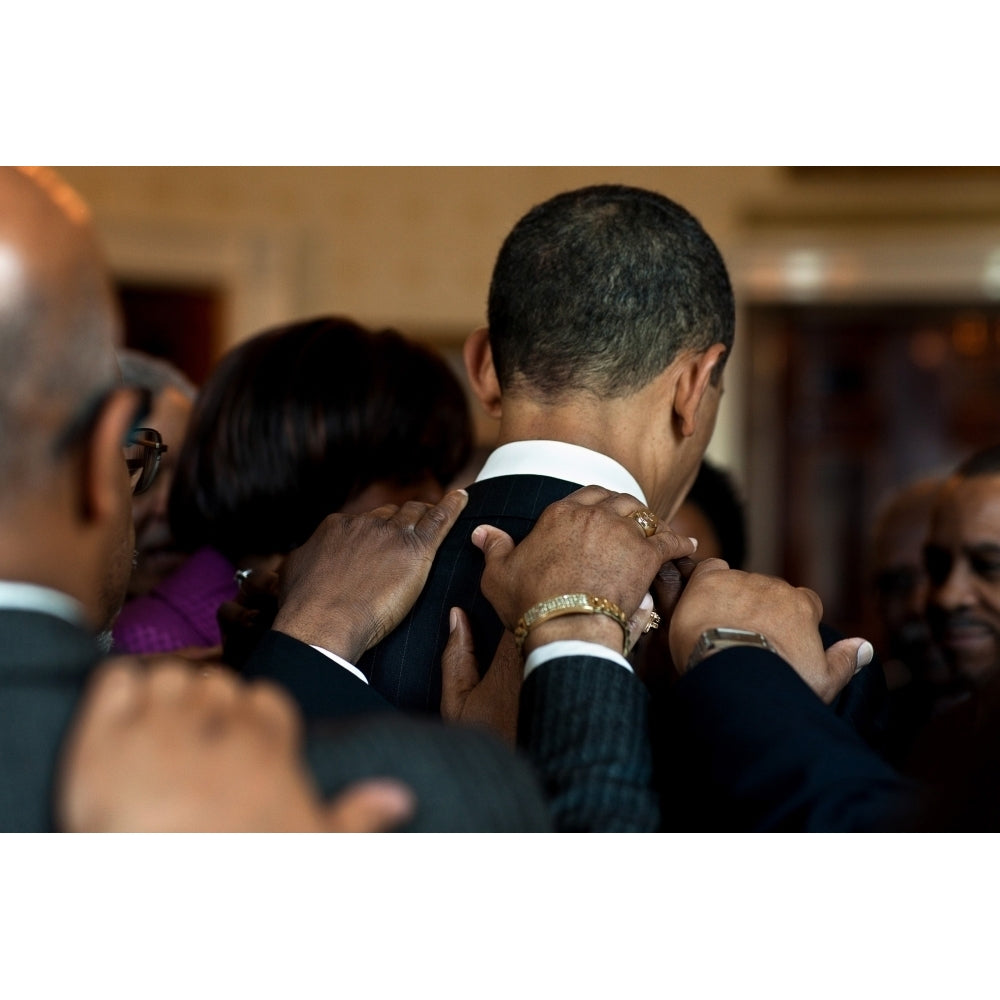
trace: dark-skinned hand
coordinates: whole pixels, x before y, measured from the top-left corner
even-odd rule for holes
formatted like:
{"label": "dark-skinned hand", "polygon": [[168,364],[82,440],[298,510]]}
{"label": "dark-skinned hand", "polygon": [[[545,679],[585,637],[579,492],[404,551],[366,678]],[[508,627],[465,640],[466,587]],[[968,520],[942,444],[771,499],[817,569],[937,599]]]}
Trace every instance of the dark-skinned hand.
{"label": "dark-skinned hand", "polygon": [[844,639],[824,650],[818,629],[823,611],[822,602],[815,592],[807,588],[795,587],[780,578],[733,570],[721,559],[707,559],[695,567],[674,610],[669,631],[669,641],[673,663],[681,674],[685,672],[693,650],[702,632],[715,627],[739,628],[761,633],[822,700],[829,705],[851,679],[858,668],[872,659],[871,645],[861,638]]}
{"label": "dark-skinned hand", "polygon": [[424,586],[438,547],[467,503],[468,495],[460,490],[450,492],[434,506],[413,500],[401,506],[386,505],[364,514],[330,514],[306,543],[287,557],[281,569],[279,585],[279,609],[272,628],[309,644],[319,646],[353,663],[394,629],[410,609]]}
{"label": "dark-skinned hand", "polygon": [[[645,506],[632,495],[612,492],[597,486],[587,486],[547,508],[526,538],[516,548],[509,535],[494,526],[482,525],[473,532],[472,541],[483,550],[486,564],[480,586],[506,627],[512,631],[521,615],[538,602],[564,594],[583,593],[604,598],[619,606],[629,618],[634,615],[657,572],[667,563],[694,553],[695,540],[677,535],[663,525],[649,538],[629,515]],[[623,630],[607,615],[574,615],[553,618],[531,630],[524,644],[525,656],[538,645],[561,638],[574,638],[600,642],[621,652]]]}

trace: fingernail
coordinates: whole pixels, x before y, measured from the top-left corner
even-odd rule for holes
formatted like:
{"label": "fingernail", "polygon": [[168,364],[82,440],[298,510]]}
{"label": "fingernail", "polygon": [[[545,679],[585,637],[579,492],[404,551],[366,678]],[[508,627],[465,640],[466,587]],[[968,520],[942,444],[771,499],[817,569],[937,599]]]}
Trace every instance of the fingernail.
{"label": "fingernail", "polygon": [[452,608],[449,615],[449,631],[452,632],[456,629],[458,621],[456,609]]}
{"label": "fingernail", "polygon": [[472,531],[471,538],[474,544],[478,544],[483,541],[485,534],[485,530],[481,525]]}
{"label": "fingernail", "polygon": [[465,488],[460,488],[455,491],[467,497],[468,496],[468,492]]}
{"label": "fingernail", "polygon": [[693,537],[689,537],[689,541],[693,544],[695,550],[697,550],[698,546],[698,539],[697,539]]}
{"label": "fingernail", "polygon": [[871,663],[874,656],[874,648],[870,642],[864,641],[857,651],[856,660],[856,665],[854,673],[856,674],[864,667]]}

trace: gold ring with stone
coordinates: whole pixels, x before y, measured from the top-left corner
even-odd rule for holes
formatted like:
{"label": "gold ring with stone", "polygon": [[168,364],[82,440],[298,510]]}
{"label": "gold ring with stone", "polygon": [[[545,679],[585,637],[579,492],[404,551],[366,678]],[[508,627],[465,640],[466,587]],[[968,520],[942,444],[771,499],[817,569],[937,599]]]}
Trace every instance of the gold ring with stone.
{"label": "gold ring with stone", "polygon": [[651,511],[647,509],[639,509],[627,515],[635,521],[647,538],[655,534],[658,526],[658,520],[655,514]]}

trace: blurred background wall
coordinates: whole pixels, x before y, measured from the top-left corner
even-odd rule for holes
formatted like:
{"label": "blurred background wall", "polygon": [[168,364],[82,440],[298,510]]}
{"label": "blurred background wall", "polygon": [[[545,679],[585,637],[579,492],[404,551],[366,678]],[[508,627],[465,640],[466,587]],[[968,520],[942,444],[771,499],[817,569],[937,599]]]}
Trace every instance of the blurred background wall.
{"label": "blurred background wall", "polygon": [[[685,205],[715,238],[729,264],[737,294],[738,344],[726,375],[726,396],[709,456],[732,470],[748,502],[751,568],[778,573],[821,592],[829,620],[851,632],[865,628],[865,541],[872,514],[887,492],[917,476],[946,470],[975,448],[1000,438],[1000,167],[750,167],[64,167],[59,170],[89,201],[122,292],[129,344],[172,358],[199,381],[226,347],[270,325],[321,313],[345,314],[369,326],[389,325],[439,346],[455,360],[465,334],[483,322],[492,261],[507,231],[528,208],[561,190],[593,183],[620,182],[654,188]],[[487,442],[492,428],[483,421],[479,434]]]}

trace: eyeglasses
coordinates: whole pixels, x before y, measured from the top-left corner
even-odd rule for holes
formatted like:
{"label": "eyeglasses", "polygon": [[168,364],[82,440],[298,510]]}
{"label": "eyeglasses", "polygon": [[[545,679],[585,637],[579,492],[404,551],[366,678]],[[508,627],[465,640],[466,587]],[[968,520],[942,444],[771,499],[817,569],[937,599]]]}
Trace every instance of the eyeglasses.
{"label": "eyeglasses", "polygon": [[[151,487],[159,468],[161,456],[168,450],[159,432],[151,428],[133,426],[129,431],[123,444],[126,464],[129,472],[133,496],[140,495]],[[66,426],[53,442],[53,451],[57,455],[67,452],[89,438],[105,406],[112,395],[127,388],[117,383],[92,396],[88,402]],[[150,411],[151,394],[148,390],[130,387],[138,396],[134,423],[146,418]]]}
{"label": "eyeglasses", "polygon": [[133,496],[137,496],[148,490],[153,483],[157,474],[162,456],[169,448],[163,443],[159,432],[151,428],[135,428],[130,432],[125,451],[125,459],[131,482]]}

